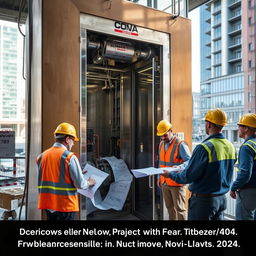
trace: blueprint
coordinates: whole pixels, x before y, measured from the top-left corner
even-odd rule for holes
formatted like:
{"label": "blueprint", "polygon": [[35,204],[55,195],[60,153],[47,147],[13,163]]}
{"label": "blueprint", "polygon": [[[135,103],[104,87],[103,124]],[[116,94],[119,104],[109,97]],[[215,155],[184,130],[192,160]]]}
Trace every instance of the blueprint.
{"label": "blueprint", "polygon": [[84,178],[85,176],[86,180],[91,177],[91,178],[95,179],[96,183],[94,186],[91,186],[86,189],[78,189],[77,191],[81,194],[87,197],[92,198],[93,198],[95,193],[98,189],[102,183],[107,177],[109,174],[106,173],[94,167],[87,163],[83,170],[88,172],[84,173]]}
{"label": "blueprint", "polygon": [[176,171],[180,169],[169,167],[164,167],[160,168],[148,167],[149,168],[136,169],[132,169],[131,171],[135,177],[135,178],[139,178],[147,176],[159,174],[163,174],[164,172],[164,170],[166,170],[170,172],[172,171]]}
{"label": "blueprint", "polygon": [[115,181],[112,183],[110,185],[108,193],[104,199],[102,199],[101,195],[98,189],[91,200],[87,200],[88,202],[86,206],[87,208],[87,214],[97,209],[105,210],[112,209],[118,210],[122,210],[124,204],[126,200],[130,187],[133,177],[130,173],[128,167],[122,159],[118,159],[114,156],[110,157],[101,158],[107,161],[110,165],[113,171]]}

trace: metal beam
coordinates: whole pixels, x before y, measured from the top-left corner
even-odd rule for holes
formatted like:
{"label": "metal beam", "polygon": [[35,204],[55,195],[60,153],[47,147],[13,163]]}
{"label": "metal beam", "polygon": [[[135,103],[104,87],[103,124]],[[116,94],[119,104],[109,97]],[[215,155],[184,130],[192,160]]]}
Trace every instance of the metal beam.
{"label": "metal beam", "polygon": [[[0,8],[0,20],[10,21],[13,22],[17,22],[18,20],[19,12],[15,10],[8,9],[2,8]],[[21,14],[21,19],[20,23],[23,24],[25,23],[27,15],[27,13],[23,12]]]}
{"label": "metal beam", "polygon": [[[17,22],[18,16],[18,11],[20,3],[20,0],[13,0],[11,3],[10,0],[0,0],[0,19],[10,21]],[[210,0],[187,0],[188,4],[188,11],[190,11],[209,1]],[[24,9],[21,15],[21,23],[25,23],[26,18],[27,14],[27,7],[25,7],[25,12]],[[157,8],[157,0],[149,0],[148,2],[149,2],[152,4],[149,6]],[[138,2],[137,0],[133,0],[133,2]]]}
{"label": "metal beam", "polygon": [[189,7],[188,5],[188,10],[191,11],[196,8],[210,1],[208,0],[190,0],[188,1]]}
{"label": "metal beam", "polygon": [[2,20],[16,22],[18,21],[19,14],[19,10],[21,7],[21,18],[20,23],[25,23],[25,22],[27,15],[27,1],[25,0],[0,0],[0,19]]}

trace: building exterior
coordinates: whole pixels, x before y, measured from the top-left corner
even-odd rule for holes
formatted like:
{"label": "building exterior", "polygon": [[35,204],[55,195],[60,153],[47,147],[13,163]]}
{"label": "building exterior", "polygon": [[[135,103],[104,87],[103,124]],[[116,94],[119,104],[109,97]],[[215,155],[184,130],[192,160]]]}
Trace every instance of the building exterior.
{"label": "building exterior", "polygon": [[[200,7],[200,28],[201,62],[201,116],[203,117],[209,108],[221,108],[228,114],[229,123],[224,130],[225,135],[234,143],[240,143],[237,133],[237,122],[242,115],[247,112],[255,112],[255,50],[254,1],[228,0],[213,0]],[[200,130],[204,130],[204,126],[202,121]]]}
{"label": "building exterior", "polygon": [[181,16],[186,17],[188,16],[188,2],[185,0],[174,1],[172,0],[127,0],[141,5],[142,5],[157,9],[162,11]]}
{"label": "building exterior", "polygon": [[242,24],[243,30],[243,36],[242,34],[243,41],[243,45],[244,49],[242,52],[243,63],[243,67],[245,79],[245,112],[256,113],[256,91],[255,80],[256,76],[255,61],[256,51],[255,53],[256,45],[256,37],[255,39],[256,31],[255,19],[256,15],[256,0],[249,0],[247,1],[241,1],[241,4],[243,12]]}
{"label": "building exterior", "polygon": [[198,92],[192,92],[193,102],[193,139],[197,140],[201,139],[199,138],[200,134],[200,130],[199,128],[201,115],[200,112],[200,93]]}
{"label": "building exterior", "polygon": [[[224,133],[229,140],[232,141],[236,148],[238,149],[242,141],[237,132],[237,123],[242,115],[249,112],[255,113],[256,108],[255,97],[255,46],[256,42],[255,33],[256,29],[255,24],[256,0],[213,0],[200,7],[200,39],[201,69],[200,98],[201,104],[200,109],[201,119],[210,108],[221,108],[226,112],[229,120],[228,124],[224,129]],[[235,212],[235,201],[227,196],[227,209],[225,212],[226,216],[234,218]],[[204,121],[201,121],[200,128],[203,134],[204,128]],[[236,172],[234,172],[234,180],[236,176]]]}
{"label": "building exterior", "polygon": [[17,24],[12,22],[0,21],[0,129],[12,129],[16,131],[16,141],[24,144],[25,134],[24,128],[25,126],[25,81],[22,76],[23,60],[23,55],[22,51],[23,47],[23,41],[22,37],[19,33]]}

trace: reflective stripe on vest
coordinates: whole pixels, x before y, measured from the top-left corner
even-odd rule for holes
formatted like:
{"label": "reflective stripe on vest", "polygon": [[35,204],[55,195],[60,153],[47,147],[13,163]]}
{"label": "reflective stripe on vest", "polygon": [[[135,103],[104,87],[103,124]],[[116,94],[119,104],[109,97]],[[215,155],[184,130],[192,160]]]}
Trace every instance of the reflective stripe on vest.
{"label": "reflective stripe on vest", "polygon": [[208,154],[209,163],[215,162],[219,161],[224,160],[236,159],[236,152],[234,146],[226,139],[220,139],[214,138],[200,144],[201,145],[204,147]]}
{"label": "reflective stripe on vest", "polygon": [[65,163],[66,159],[70,153],[74,154],[69,151],[65,150],[61,157],[60,162],[60,171],[59,180],[58,182],[46,181],[42,181],[42,171],[41,164],[42,154],[38,157],[37,162],[39,169],[38,181],[38,185],[39,193],[50,193],[58,195],[67,195],[65,196],[73,195],[77,195],[77,190],[74,186],[73,184],[69,184],[65,182]]}
{"label": "reflective stripe on vest", "polygon": [[[172,148],[172,152],[171,150],[169,161],[167,162],[161,160],[161,156],[160,156],[159,165],[167,166],[170,167],[175,165],[179,165],[182,163],[178,163],[173,161],[174,159],[174,155],[176,151],[178,146],[180,143],[179,138],[178,140],[175,136],[174,141],[175,139],[174,144]],[[164,142],[161,142],[159,149],[159,154],[161,155],[161,150],[163,146],[164,148]]]}
{"label": "reflective stripe on vest", "polygon": [[[179,146],[181,142],[177,137],[174,137],[173,141],[170,144],[167,151],[165,153],[164,142],[161,142],[160,146],[159,144],[159,167],[170,167],[175,165],[179,165],[183,163],[184,162],[183,159],[179,158],[178,159],[178,154]],[[160,180],[161,184],[167,183],[166,184],[169,186],[182,186],[182,185],[177,183],[170,178],[167,178],[161,175],[160,176]],[[167,159],[165,158],[168,157]]]}
{"label": "reflective stripe on vest", "polygon": [[243,146],[249,146],[255,153],[254,160],[256,160],[256,141],[252,140],[248,140],[247,142],[242,145]]}

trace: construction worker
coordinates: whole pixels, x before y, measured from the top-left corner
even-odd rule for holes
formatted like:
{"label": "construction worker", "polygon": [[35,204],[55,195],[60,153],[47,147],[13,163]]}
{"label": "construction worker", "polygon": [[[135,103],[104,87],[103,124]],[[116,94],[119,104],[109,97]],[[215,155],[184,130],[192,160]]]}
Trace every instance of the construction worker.
{"label": "construction worker", "polygon": [[[188,147],[184,141],[182,141],[175,136],[172,131],[172,126],[167,120],[163,120],[158,123],[157,128],[157,135],[161,137],[161,141],[159,145],[159,167],[168,167],[179,166],[185,168],[191,155]],[[183,184],[179,184],[175,182],[170,178],[165,177],[161,175],[157,181],[157,185],[161,188],[163,196],[168,212],[170,220],[187,220],[187,211],[185,205],[186,192],[186,188]]]}
{"label": "construction worker", "polygon": [[223,127],[227,124],[227,118],[225,112],[219,109],[208,110],[204,119],[206,133],[210,136],[195,148],[188,164],[184,170],[179,172],[177,171],[169,172],[165,171],[166,176],[170,177],[176,182],[184,184],[189,183],[189,190],[192,192],[189,200],[188,211],[188,220],[222,220],[224,217],[224,212],[226,208],[226,199],[225,194],[229,191],[236,157],[236,151],[234,147],[224,136],[221,132]]}
{"label": "construction worker", "polygon": [[87,181],[84,177],[78,159],[71,151],[75,141],[79,141],[74,126],[68,123],[61,123],[54,132],[55,142],[52,147],[46,150],[37,157],[37,164],[39,169],[38,186],[39,191],[38,200],[38,208],[46,210],[47,218],[49,220],[74,220],[76,216],[75,213],[79,211],[79,205],[77,192],[77,188],[85,189],[95,184],[95,180],[90,177]]}
{"label": "construction worker", "polygon": [[238,133],[239,137],[245,139],[244,143],[240,146],[238,158],[238,171],[236,179],[233,183],[231,187],[230,196],[236,200],[236,211],[235,215],[237,220],[254,220],[256,215],[256,157],[256,114],[247,114],[242,116],[238,124]]}

